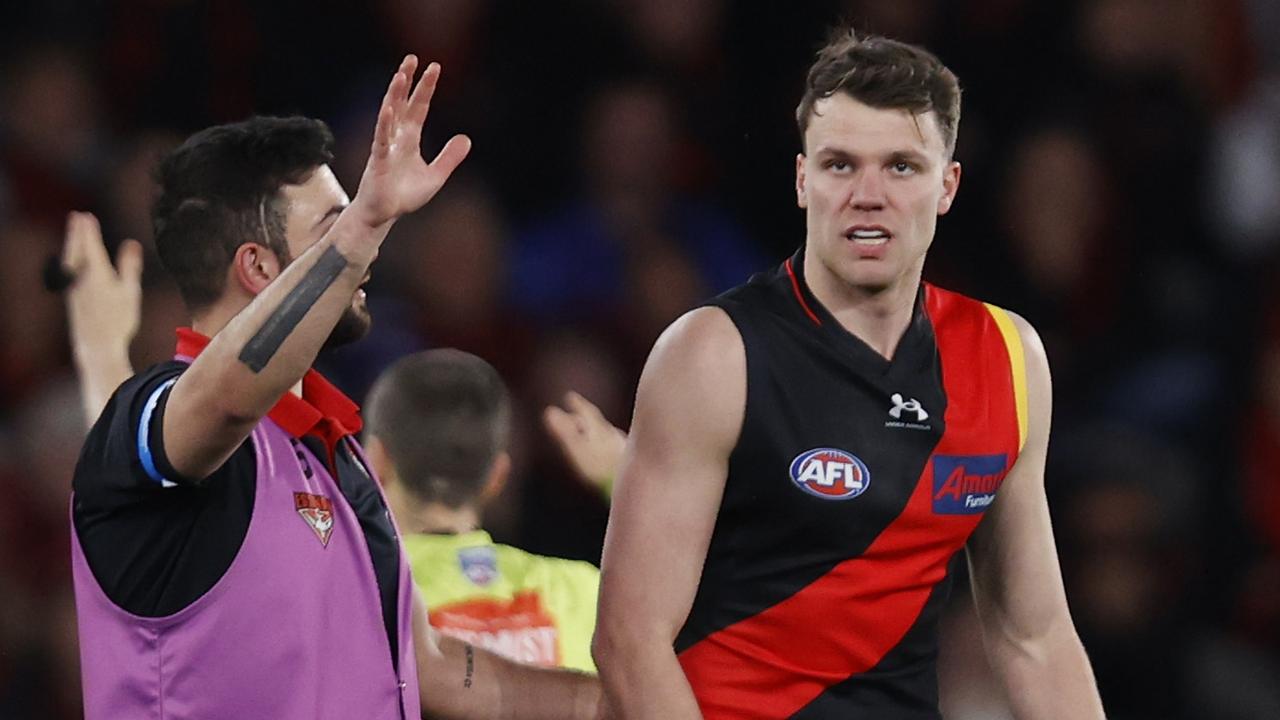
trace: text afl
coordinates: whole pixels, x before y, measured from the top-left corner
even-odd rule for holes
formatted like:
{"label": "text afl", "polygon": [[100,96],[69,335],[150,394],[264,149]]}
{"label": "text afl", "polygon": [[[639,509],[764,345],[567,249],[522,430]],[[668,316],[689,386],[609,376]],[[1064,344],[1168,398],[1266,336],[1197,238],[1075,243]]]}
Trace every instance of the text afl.
{"label": "text afl", "polygon": [[825,500],[847,500],[856,497],[866,491],[870,483],[870,473],[865,463],[851,453],[836,448],[815,448],[797,455],[791,463],[789,473],[794,484],[807,493]]}

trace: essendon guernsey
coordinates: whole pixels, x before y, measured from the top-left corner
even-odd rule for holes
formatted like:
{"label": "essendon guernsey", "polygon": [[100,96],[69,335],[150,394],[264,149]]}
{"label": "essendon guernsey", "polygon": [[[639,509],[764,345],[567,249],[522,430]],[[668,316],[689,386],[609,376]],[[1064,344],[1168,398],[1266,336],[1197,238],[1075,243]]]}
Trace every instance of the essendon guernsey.
{"label": "essendon guernsey", "polygon": [[972,299],[924,284],[910,324],[891,361],[885,359],[840,326],[809,292],[802,275],[802,251],[775,271],[762,274],[712,301],[727,312],[743,337],[746,352],[747,396],[744,424],[730,463],[726,487],[696,598],[675,648],[705,718],[937,718],[936,625],[948,591],[948,563],[980,522],[1017,457],[1026,435],[1025,374],[1020,340],[1007,312]]}

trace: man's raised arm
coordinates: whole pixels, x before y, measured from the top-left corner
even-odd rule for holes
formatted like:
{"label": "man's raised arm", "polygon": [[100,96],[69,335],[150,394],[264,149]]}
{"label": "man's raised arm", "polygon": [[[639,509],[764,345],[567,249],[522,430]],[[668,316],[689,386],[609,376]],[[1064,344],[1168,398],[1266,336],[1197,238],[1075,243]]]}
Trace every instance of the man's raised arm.
{"label": "man's raised arm", "polygon": [[87,426],[94,423],[117,387],[134,374],[129,357],[129,347],[139,328],[141,315],[143,254],[141,245],[136,240],[127,240],[119,247],[117,266],[113,266],[105,245],[98,220],[90,213],[73,212],[68,217],[62,264],[73,282],[65,292],[71,344]]}
{"label": "man's raised arm", "polygon": [[413,88],[417,59],[409,55],[393,77],[379,111],[371,152],[355,198],[324,236],[286,268],[219,332],[172,389],[163,418],[164,449],[172,468],[188,479],[204,479],[224,462],[282,395],[302,378],[341,315],[347,309],[393,222],[400,216],[418,209],[431,199],[470,150],[468,138],[454,136],[429,165],[420,152],[422,130],[439,74],[439,65],[431,64]]}
{"label": "man's raised arm", "polygon": [[599,616],[592,648],[612,711],[622,718],[699,719],[699,708],[672,645],[689,613],[697,588],[725,484],[729,458],[741,430],[746,400],[746,360],[741,336],[725,312],[717,308],[699,308],[675,322],[657,342],[640,381],[631,431],[613,501],[603,554]]}

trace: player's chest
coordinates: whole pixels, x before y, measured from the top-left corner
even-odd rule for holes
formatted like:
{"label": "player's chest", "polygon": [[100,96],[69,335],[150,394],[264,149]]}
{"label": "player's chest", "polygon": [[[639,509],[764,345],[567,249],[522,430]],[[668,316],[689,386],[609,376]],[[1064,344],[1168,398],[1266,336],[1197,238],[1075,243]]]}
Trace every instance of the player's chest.
{"label": "player's chest", "polygon": [[[849,369],[812,366],[803,378],[785,384],[769,381],[749,390],[748,410],[739,447],[731,462],[730,482],[726,489],[727,506],[758,517],[768,516],[780,524],[800,526],[806,533],[839,535],[851,526],[882,525],[910,510],[922,524],[981,514],[992,501],[1013,457],[987,427],[992,411],[982,393],[969,393],[963,398],[949,396],[936,368],[924,364],[918,372],[869,376]],[[929,493],[928,503],[911,501],[920,491]]]}
{"label": "player's chest", "polygon": [[898,382],[899,387],[873,382],[852,373],[830,373],[825,377],[812,375],[783,389],[765,387],[751,397],[740,450],[752,459],[743,468],[755,490],[790,505],[828,507],[832,510],[853,511],[880,503],[919,477],[919,469],[939,440],[945,428],[945,396],[939,386],[923,375],[914,382]]}

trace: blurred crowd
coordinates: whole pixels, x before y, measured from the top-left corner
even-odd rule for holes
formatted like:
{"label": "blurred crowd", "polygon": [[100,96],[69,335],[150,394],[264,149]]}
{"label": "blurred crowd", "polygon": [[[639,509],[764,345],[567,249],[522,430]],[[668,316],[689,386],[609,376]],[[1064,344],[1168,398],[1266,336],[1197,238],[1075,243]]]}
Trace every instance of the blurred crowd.
{"label": "blurred crowd", "polygon": [[[41,286],[44,261],[58,251],[68,210],[97,212],[112,246],[124,237],[150,242],[151,169],[158,156],[198,128],[256,114],[305,114],[327,120],[339,140],[335,171],[354,194],[386,77],[406,51],[444,65],[426,142],[430,154],[455,131],[471,134],[475,149],[461,171],[423,212],[399,222],[375,266],[368,296],[376,327],[368,339],[323,357],[319,367],[358,400],[385,365],[413,350],[451,345],[480,355],[500,369],[519,401],[515,477],[485,520],[496,538],[537,552],[598,561],[608,509],[597,493],[574,480],[537,422],[542,408],[576,389],[625,429],[639,369],[655,337],[677,315],[786,257],[803,241],[803,216],[794,203],[795,108],[812,53],[838,21],[930,47],[956,72],[966,92],[957,155],[965,170],[957,207],[940,224],[925,279],[1018,311],[1040,329],[1054,372],[1056,406],[1047,480],[1069,599],[1112,719],[1280,718],[1280,3],[1270,0],[829,0],[795,3],[712,0],[376,0],[356,4],[321,0],[45,0],[6,7],[0,35],[0,718],[67,718],[79,715],[77,652],[68,560],[68,485],[85,429],[71,371],[62,299]],[[941,655],[944,706],[950,719],[1009,717],[983,661],[960,559]],[[143,327],[131,353],[138,368],[172,355],[173,328],[188,322],[175,289],[152,254],[147,257]]]}

